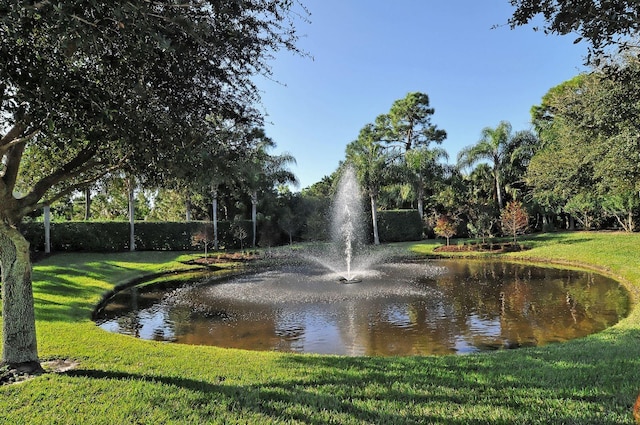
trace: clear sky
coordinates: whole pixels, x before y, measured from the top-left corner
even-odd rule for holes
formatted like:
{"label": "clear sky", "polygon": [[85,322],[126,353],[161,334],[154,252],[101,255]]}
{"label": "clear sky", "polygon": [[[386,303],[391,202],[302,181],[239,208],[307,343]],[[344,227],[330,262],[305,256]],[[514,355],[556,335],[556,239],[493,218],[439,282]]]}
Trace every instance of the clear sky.
{"label": "clear sky", "polygon": [[344,158],[346,145],[357,138],[360,129],[379,115],[388,112],[393,102],[415,91],[427,93],[435,112],[431,121],[449,134],[441,146],[450,154],[450,163],[455,163],[458,151],[463,147],[477,142],[484,127],[495,127],[502,120],[510,121],[515,131],[530,128],[530,110],[550,88],[582,72],[586,48],[583,44],[573,45],[573,37],[547,36],[526,26],[512,30],[506,25],[492,30],[493,25],[505,24],[513,11],[508,0],[302,0],[311,13],[310,22],[300,22],[297,27],[303,37],[297,45],[311,54],[312,58],[298,57],[288,52],[279,54],[272,63],[274,77],[279,83],[263,80],[258,83],[267,117],[266,132],[278,146],[274,154],[289,152],[298,162],[290,169],[298,176],[301,190],[333,172]]}

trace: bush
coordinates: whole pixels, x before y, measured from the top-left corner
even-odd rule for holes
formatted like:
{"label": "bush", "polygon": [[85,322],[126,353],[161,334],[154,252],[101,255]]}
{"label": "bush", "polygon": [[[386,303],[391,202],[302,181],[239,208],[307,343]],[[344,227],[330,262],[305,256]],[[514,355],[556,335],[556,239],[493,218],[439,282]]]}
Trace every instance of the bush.
{"label": "bush", "polygon": [[378,211],[378,225],[379,237],[381,242],[397,242],[421,240],[422,236],[422,221],[417,210],[393,210],[389,211]]}

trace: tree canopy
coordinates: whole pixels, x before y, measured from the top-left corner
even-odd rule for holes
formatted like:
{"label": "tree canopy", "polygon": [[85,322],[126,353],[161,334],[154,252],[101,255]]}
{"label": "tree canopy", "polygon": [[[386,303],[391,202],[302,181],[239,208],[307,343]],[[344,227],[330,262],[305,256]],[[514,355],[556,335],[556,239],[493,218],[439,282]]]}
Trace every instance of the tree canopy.
{"label": "tree canopy", "polygon": [[17,228],[25,215],[42,205],[47,205],[115,169],[122,168],[144,178],[153,179],[160,173],[171,174],[184,156],[205,145],[211,128],[206,118],[210,116],[247,125],[260,123],[261,117],[255,107],[258,97],[254,81],[256,74],[271,74],[269,62],[274,52],[283,49],[296,51],[297,34],[293,25],[299,3],[289,0],[220,0],[175,2],[167,0],[137,2],[123,1],[68,0],[63,2],[20,0],[0,0],[0,261],[2,273],[3,327],[3,362],[10,365],[27,364],[38,367],[30,276],[28,244]]}
{"label": "tree canopy", "polygon": [[616,71],[618,76],[625,75],[622,79],[612,79],[606,73],[595,72],[577,77],[549,90],[540,106],[533,108],[534,122],[541,139],[541,146],[532,159],[527,171],[527,180],[534,187],[533,196],[542,204],[555,209],[561,208],[576,215],[589,228],[598,214],[614,218],[626,230],[633,230],[633,213],[638,207],[638,192],[640,188],[640,166],[637,159],[640,154],[640,147],[637,136],[640,126],[638,118],[638,106],[640,98],[640,88],[637,83],[640,72],[640,62],[635,58],[627,55],[622,66]]}
{"label": "tree canopy", "polygon": [[431,142],[440,143],[446,138],[446,132],[431,122],[431,117],[435,113],[435,109],[431,107],[428,95],[421,92],[410,92],[404,98],[394,101],[388,113],[378,116],[376,120],[376,127],[382,140],[391,144],[399,144],[406,151],[419,146],[428,146]]}
{"label": "tree canopy", "polygon": [[[211,1],[177,4],[168,1],[148,2],[88,2],[76,0],[63,2],[3,1],[0,5],[0,91],[3,134],[0,143],[2,178],[0,182],[0,215],[5,221],[15,223],[42,199],[49,201],[114,167],[125,165],[150,174],[169,167],[181,149],[193,147],[200,142],[204,117],[211,115],[238,121],[260,121],[254,106],[258,100],[253,75],[270,73],[268,60],[272,52],[282,48],[295,50],[296,34],[288,19],[291,2],[270,0]],[[42,173],[20,199],[11,199],[22,160],[37,164]]]}
{"label": "tree canopy", "polygon": [[562,35],[571,34],[576,34],[576,43],[584,39],[590,44],[591,53],[588,59],[597,64],[599,56],[610,46],[625,48],[632,38],[638,35],[640,28],[640,3],[635,0],[613,0],[605,1],[583,0],[510,0],[511,5],[517,7],[509,21],[512,28],[530,23],[538,15],[542,15],[545,22],[542,28],[544,32]]}

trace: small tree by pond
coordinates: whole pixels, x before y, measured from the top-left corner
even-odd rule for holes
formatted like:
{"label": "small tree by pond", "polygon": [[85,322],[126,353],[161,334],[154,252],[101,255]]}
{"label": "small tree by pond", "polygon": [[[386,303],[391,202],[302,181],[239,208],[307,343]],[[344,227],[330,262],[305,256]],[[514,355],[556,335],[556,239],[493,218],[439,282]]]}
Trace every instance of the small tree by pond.
{"label": "small tree by pond", "polygon": [[476,211],[471,213],[467,224],[467,228],[470,234],[471,235],[476,238],[481,238],[483,245],[486,241],[486,239],[492,237],[492,229],[496,221],[495,216],[489,208],[476,207]]}
{"label": "small tree by pond", "polygon": [[197,232],[193,234],[191,238],[191,242],[192,246],[197,247],[203,247],[205,256],[206,259],[208,256],[208,251],[209,245],[214,243],[214,234],[212,225],[207,225],[202,226]]}
{"label": "small tree by pond", "polygon": [[434,230],[435,234],[442,237],[446,238],[446,243],[448,247],[450,242],[450,238],[456,234],[456,224],[454,220],[444,214],[438,217]]}
{"label": "small tree by pond", "polygon": [[241,249],[242,250],[244,250],[244,240],[247,238],[248,234],[246,230],[242,225],[238,224],[236,224],[234,228],[234,229],[233,233],[236,239],[240,241]]}
{"label": "small tree by pond", "polygon": [[517,244],[517,234],[524,234],[528,226],[529,217],[521,202],[511,200],[501,212],[500,220],[502,229],[505,234],[512,235],[514,244]]}

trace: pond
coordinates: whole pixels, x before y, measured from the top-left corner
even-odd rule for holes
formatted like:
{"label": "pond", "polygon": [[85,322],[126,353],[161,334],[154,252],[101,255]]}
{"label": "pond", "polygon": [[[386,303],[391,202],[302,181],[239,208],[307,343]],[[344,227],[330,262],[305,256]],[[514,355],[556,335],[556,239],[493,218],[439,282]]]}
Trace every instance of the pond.
{"label": "pond", "polygon": [[161,289],[150,286],[129,288],[116,294],[97,314],[97,324],[103,329],[147,339],[187,344],[208,345],[241,349],[348,355],[412,355],[457,354],[558,343],[598,332],[616,323],[628,314],[630,301],[627,291],[616,281],[595,273],[493,261],[453,260],[424,261],[380,264],[355,283],[342,284],[333,276],[308,265],[290,265],[245,275],[194,282],[169,289]]}

